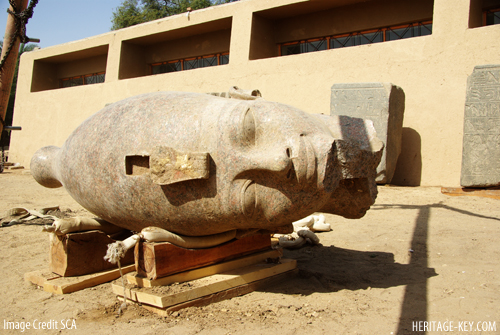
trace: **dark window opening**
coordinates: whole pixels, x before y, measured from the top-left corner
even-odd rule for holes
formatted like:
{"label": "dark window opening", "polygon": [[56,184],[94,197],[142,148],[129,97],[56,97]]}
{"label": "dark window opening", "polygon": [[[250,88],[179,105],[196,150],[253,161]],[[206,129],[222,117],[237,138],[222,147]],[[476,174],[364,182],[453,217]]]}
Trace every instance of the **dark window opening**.
{"label": "dark window opening", "polygon": [[173,62],[169,62],[158,64],[152,64],[151,69],[151,73],[154,74],[167,73],[172,72],[181,71],[182,67],[182,65],[180,61],[175,61]]}
{"label": "dark window opening", "polygon": [[150,65],[151,70],[151,74],[157,74],[173,72],[213,66],[224,65],[229,63],[229,52],[224,53],[195,57],[169,61],[159,63],[155,63]]}
{"label": "dark window opening", "polygon": [[105,72],[100,72],[98,73],[83,75],[60,79],[60,87],[63,88],[76,86],[93,84],[100,83],[104,83],[105,79]]}
{"label": "dark window opening", "polygon": [[223,54],[219,55],[219,64],[221,65],[225,65],[229,63],[229,54],[227,53],[228,54]]}
{"label": "dark window opening", "polygon": [[286,43],[278,44],[280,56],[305,53],[317,51],[341,48],[360,45],[370,44],[389,41],[429,35],[432,34],[432,21],[421,22],[398,26],[388,27],[372,30],[329,36]]}
{"label": "dark window opening", "polygon": [[490,25],[500,24],[500,8],[494,8],[496,9],[491,9],[483,11],[483,25],[487,26]]}

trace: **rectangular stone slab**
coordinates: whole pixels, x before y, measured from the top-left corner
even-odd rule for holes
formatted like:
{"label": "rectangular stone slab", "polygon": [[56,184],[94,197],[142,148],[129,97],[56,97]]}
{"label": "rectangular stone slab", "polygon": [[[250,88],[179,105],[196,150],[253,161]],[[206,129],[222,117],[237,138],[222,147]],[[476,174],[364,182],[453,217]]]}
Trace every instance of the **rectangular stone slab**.
{"label": "rectangular stone slab", "polygon": [[464,127],[462,161],[461,178],[460,184],[464,187],[488,187],[500,185],[500,65],[484,65],[475,67],[473,73],[468,77],[464,118]]}
{"label": "rectangular stone slab", "polygon": [[343,115],[372,120],[378,137],[384,142],[385,146],[382,158],[377,170],[377,175],[376,182],[380,184],[390,183],[393,177],[399,155],[401,150],[402,126],[403,122],[405,103],[405,95],[401,88],[390,83],[375,82],[371,83],[344,83],[334,84],[331,89],[331,94],[330,115]]}

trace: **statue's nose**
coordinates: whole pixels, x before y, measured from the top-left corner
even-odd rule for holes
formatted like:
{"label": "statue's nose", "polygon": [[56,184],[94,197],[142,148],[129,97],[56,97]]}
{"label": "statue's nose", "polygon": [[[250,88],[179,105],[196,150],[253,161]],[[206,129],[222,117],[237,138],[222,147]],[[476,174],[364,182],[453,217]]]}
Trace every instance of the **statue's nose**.
{"label": "statue's nose", "polygon": [[280,148],[270,148],[257,152],[246,153],[240,156],[237,163],[243,171],[267,171],[280,174],[285,174],[289,172],[292,166],[291,153],[291,149],[287,147],[282,147]]}

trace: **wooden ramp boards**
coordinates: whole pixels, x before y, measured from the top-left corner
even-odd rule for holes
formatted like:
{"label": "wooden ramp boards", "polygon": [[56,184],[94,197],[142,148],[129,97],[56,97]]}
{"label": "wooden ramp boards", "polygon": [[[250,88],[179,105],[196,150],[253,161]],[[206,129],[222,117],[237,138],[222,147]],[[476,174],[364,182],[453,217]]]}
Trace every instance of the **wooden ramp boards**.
{"label": "wooden ramp boards", "polygon": [[[119,269],[113,269],[96,273],[74,277],[63,277],[54,273],[49,270],[45,270],[30,272],[25,274],[25,280],[31,282],[36,285],[43,287],[44,291],[57,294],[66,294],[111,281],[120,277]],[[135,265],[130,265],[122,268],[122,272],[127,273],[135,270]]]}
{"label": "wooden ramp boards", "polygon": [[[277,250],[271,250],[230,261],[154,280],[148,280],[135,274],[128,275],[127,279],[129,283],[125,289],[125,293],[128,299],[160,314],[167,314],[172,311],[191,306],[200,306],[249,293],[275,281],[280,280],[296,269],[296,260],[280,259],[281,251]],[[120,280],[112,283],[113,292],[123,298],[124,290]]]}

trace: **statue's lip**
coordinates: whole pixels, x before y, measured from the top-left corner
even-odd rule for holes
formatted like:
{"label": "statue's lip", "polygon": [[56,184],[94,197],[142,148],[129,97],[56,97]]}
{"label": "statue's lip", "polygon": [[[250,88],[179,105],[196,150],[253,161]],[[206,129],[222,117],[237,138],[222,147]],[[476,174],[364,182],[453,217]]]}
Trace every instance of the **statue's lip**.
{"label": "statue's lip", "polygon": [[296,174],[297,179],[299,184],[307,183],[311,182],[315,175],[316,169],[316,157],[314,149],[311,142],[308,137],[301,133],[299,140],[298,151],[299,152],[291,157],[294,167]]}

